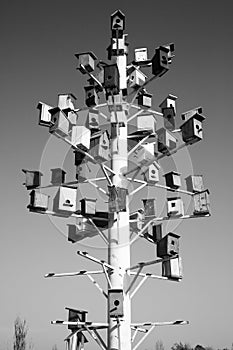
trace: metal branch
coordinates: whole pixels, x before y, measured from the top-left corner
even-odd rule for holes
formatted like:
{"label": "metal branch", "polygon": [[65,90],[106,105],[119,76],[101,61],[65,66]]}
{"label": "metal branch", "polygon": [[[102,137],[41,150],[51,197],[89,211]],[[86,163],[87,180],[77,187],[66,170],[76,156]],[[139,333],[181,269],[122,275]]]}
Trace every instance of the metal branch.
{"label": "metal branch", "polygon": [[85,328],[88,332],[90,335],[96,342],[100,347],[102,350],[106,350],[106,346],[105,348],[103,345],[94,333],[93,330],[90,330],[89,327],[85,326]]}
{"label": "metal branch", "polygon": [[143,184],[134,190],[130,193],[129,192],[129,196],[132,196],[133,195],[142,189],[147,186],[147,183],[145,183]]}
{"label": "metal branch", "polygon": [[135,283],[139,275],[143,268],[143,265],[142,265],[138,268],[138,272],[137,270],[136,274],[130,284],[126,291],[126,294],[129,292]]}
{"label": "metal branch", "polygon": [[112,288],[112,284],[110,280],[109,276],[106,269],[105,265],[101,266],[103,267],[103,271],[105,275],[109,288],[113,289]]}
{"label": "metal branch", "polygon": [[96,287],[107,299],[108,297],[108,296],[105,292],[94,279],[92,276],[87,274],[87,276]]}
{"label": "metal branch", "polygon": [[107,197],[108,195],[108,193],[103,189],[96,184],[91,181],[92,180],[87,179],[87,182],[92,185],[92,186],[96,188],[101,192],[105,194]]}
{"label": "metal branch", "polygon": [[139,147],[152,135],[154,134],[150,134],[148,135],[147,135],[139,142],[128,152],[128,156],[129,156]]}
{"label": "metal branch", "polygon": [[101,168],[104,173],[105,176],[110,186],[113,186],[113,184],[106,170],[106,166],[105,168],[104,164],[101,164]]}
{"label": "metal branch", "polygon": [[[129,122],[133,119],[135,118],[142,113],[143,113],[143,110],[141,109],[133,115],[129,118],[128,117],[127,122]],[[131,105],[130,107],[135,107]]]}
{"label": "metal branch", "polygon": [[189,321],[177,320],[173,321],[157,322],[152,322],[136,323],[132,323],[131,325],[135,327],[142,327],[157,326],[155,327],[159,326],[176,325],[188,325],[189,323]]}
{"label": "metal branch", "polygon": [[105,349],[107,350],[107,346],[101,336],[95,328],[94,330],[93,330],[96,335],[102,344]]}
{"label": "metal branch", "polygon": [[163,258],[157,259],[151,261],[145,262],[141,262],[136,265],[133,266],[126,269],[126,271],[130,270],[134,270],[140,268],[142,265],[142,267],[147,266],[148,266],[160,263],[174,259],[180,256],[177,255],[176,253],[176,255]]}
{"label": "metal branch", "polygon": [[[155,279],[166,280],[170,281],[179,282],[181,281],[181,278],[177,279],[171,279],[168,277],[156,275],[149,273],[140,273],[139,276],[141,277],[145,277]],[[131,271],[130,270],[130,275],[135,275],[136,273],[137,272]],[[134,292],[130,295],[133,296],[131,295],[135,292],[133,291]],[[137,288],[136,286],[135,290]]]}
{"label": "metal branch", "polygon": [[51,321],[51,324],[61,325],[70,326],[74,326],[78,327],[82,326],[83,327],[88,326],[90,330],[91,329],[106,329],[110,326],[109,325],[108,323],[102,323],[86,322],[76,321],[78,322],[67,321],[57,320],[55,321]]}
{"label": "metal branch", "polygon": [[94,221],[90,218],[88,218],[89,221],[97,231],[101,237],[108,246],[109,242],[107,238],[103,232],[95,225]]}
{"label": "metal branch", "polygon": [[138,332],[138,329],[136,328],[133,335],[131,339],[132,344],[133,343],[135,339]]}
{"label": "metal branch", "polygon": [[141,344],[149,335],[151,333],[155,326],[154,325],[152,326],[151,327],[147,332],[138,342],[135,347],[134,346],[132,350],[136,350]]}
{"label": "metal branch", "polygon": [[99,264],[103,266],[103,265],[112,270],[114,270],[114,267],[108,264],[103,260],[99,260],[99,259],[93,257],[86,252],[78,251],[77,250],[77,254],[90,260]]}
{"label": "metal branch", "polygon": [[139,283],[131,294],[130,296],[131,300],[135,295],[137,292],[146,281],[148,278],[148,276],[144,276],[143,278]]}
{"label": "metal branch", "polygon": [[172,150],[165,154],[162,154],[157,157],[157,160],[159,160],[167,156],[168,157],[172,155],[178,151],[179,150],[180,150],[185,147],[189,145],[185,143],[182,143],[181,145]]}
{"label": "metal branch", "polygon": [[92,78],[101,89],[102,92],[103,90],[103,86],[96,77],[87,70],[86,69],[84,65],[80,64],[80,69],[81,67],[83,71],[84,69],[85,73],[86,73]]}
{"label": "metal branch", "polygon": [[156,184],[154,186],[159,188],[163,188],[173,192],[178,192],[186,194],[193,196],[194,196],[195,193],[188,191],[177,188],[179,189],[175,189],[164,185]]}
{"label": "metal branch", "polygon": [[66,273],[55,273],[51,272],[47,274],[44,276],[45,278],[62,277],[67,277],[80,276],[84,276],[88,274],[90,275],[97,274],[103,274],[103,271],[87,271],[83,270],[83,271],[74,272]]}

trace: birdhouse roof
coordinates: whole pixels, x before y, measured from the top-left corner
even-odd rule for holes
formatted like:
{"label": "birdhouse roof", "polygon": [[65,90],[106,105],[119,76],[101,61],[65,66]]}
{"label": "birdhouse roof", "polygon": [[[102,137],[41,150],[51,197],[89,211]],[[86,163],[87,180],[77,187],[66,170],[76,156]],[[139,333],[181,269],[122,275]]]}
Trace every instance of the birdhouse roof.
{"label": "birdhouse roof", "polygon": [[118,10],[115,11],[111,16],[111,18],[115,18],[113,17],[118,16],[123,19],[125,18],[125,16],[122,12],[122,11],[118,9]]}
{"label": "birdhouse roof", "polygon": [[76,100],[77,100],[76,96],[72,93],[60,93],[62,94],[58,94],[58,96],[69,96]]}
{"label": "birdhouse roof", "polygon": [[174,233],[170,232],[165,236],[170,236],[174,237],[178,239],[180,238],[180,236]]}
{"label": "birdhouse roof", "polygon": [[43,173],[39,172],[41,171],[35,170],[30,170],[22,169],[22,170],[25,174],[28,173],[39,173],[42,177],[43,175]]}
{"label": "birdhouse roof", "polygon": [[97,200],[98,199],[88,198],[85,197],[80,200],[81,201],[89,201],[96,202]]}
{"label": "birdhouse roof", "polygon": [[98,131],[92,134],[91,139],[92,140],[96,138],[98,138],[105,134],[107,134],[108,139],[109,138],[109,134],[107,130],[101,130],[99,131]]}
{"label": "birdhouse roof", "polygon": [[160,107],[164,106],[162,105],[165,104],[167,99],[171,99],[175,101],[177,98],[175,95],[169,94],[161,103],[159,106]]}
{"label": "birdhouse roof", "polygon": [[173,197],[167,198],[168,201],[177,200],[177,199],[181,199],[181,197],[177,196],[178,197]]}
{"label": "birdhouse roof", "polygon": [[177,175],[181,175],[182,174],[174,171],[170,171],[172,172],[169,172],[163,175],[165,177],[168,175],[173,174]]}
{"label": "birdhouse roof", "polygon": [[94,60],[97,60],[97,56],[91,51],[87,51],[89,52],[76,53],[75,55],[79,60],[79,57],[83,55],[87,55],[87,54],[91,56]]}
{"label": "birdhouse roof", "polygon": [[182,127],[187,123],[195,119],[201,122],[202,122],[207,118],[197,112],[196,114],[195,114],[191,117],[185,121],[184,122],[180,127]]}
{"label": "birdhouse roof", "polygon": [[64,173],[66,173],[66,171],[65,171],[61,168],[51,168],[53,169],[49,169],[53,172],[60,171]]}
{"label": "birdhouse roof", "polygon": [[79,310],[67,307],[65,307],[66,310],[76,312],[80,314],[87,313],[89,312],[84,310]]}

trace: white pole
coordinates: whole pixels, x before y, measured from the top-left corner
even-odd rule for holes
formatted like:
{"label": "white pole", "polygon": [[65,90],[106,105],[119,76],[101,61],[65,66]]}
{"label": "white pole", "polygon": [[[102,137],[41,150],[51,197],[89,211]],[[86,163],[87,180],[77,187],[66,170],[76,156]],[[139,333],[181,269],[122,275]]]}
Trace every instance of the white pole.
{"label": "white pole", "polygon": [[[129,295],[126,291],[130,282],[130,278],[129,271],[125,271],[130,264],[130,241],[129,218],[129,200],[127,195],[126,202],[126,211],[124,212],[114,213],[114,218],[109,229],[108,263],[114,267],[114,271],[110,271],[109,276],[111,283],[113,289],[122,289],[124,298],[123,307],[124,316],[120,320],[120,324],[118,328],[118,320],[109,316],[110,310],[108,306],[109,333],[108,334],[108,350],[131,350],[131,303]],[[115,174],[112,178],[113,185],[120,187],[123,172],[127,169],[128,163],[127,136],[127,122],[125,126],[121,126],[112,124],[111,129],[111,167]],[[126,72],[127,60],[126,55],[122,56],[117,56],[116,59],[120,75],[120,87],[121,89],[126,87]],[[110,112],[114,114],[116,112]]]}

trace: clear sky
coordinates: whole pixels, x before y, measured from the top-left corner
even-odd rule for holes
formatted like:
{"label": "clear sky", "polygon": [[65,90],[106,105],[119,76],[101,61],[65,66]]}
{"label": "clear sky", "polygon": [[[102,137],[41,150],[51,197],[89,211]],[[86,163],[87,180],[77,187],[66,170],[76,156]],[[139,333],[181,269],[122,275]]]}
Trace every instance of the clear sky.
{"label": "clear sky", "polygon": [[[1,220],[0,253],[1,284],[0,293],[0,350],[11,346],[14,319],[19,315],[28,321],[31,338],[36,349],[50,350],[55,343],[60,350],[64,348],[63,340],[68,334],[66,327],[50,325],[50,320],[66,318],[65,306],[89,310],[88,320],[105,321],[105,301],[87,278],[44,279],[43,275],[49,271],[64,272],[97,268],[76,255],[77,249],[88,250],[91,255],[107,259],[107,255],[100,240],[96,239],[73,245],[69,243],[61,232],[68,222],[52,221],[46,216],[30,214],[26,208],[29,201],[27,192],[22,185],[24,178],[21,168],[38,169],[45,156],[47,168],[43,179],[49,179],[49,169],[59,166],[64,149],[56,139],[52,147],[48,146],[49,134],[46,129],[38,126],[37,104],[40,100],[56,106],[58,93],[72,92],[78,97],[77,106],[83,105],[85,79],[76,69],[77,64],[73,53],[91,50],[101,59],[106,60],[106,49],[110,42],[110,16],[118,7],[126,16],[126,31],[131,51],[130,58],[135,47],[148,47],[150,57],[157,46],[172,42],[176,44],[176,55],[169,73],[151,84],[148,90],[154,94],[153,107],[158,110],[158,105],[169,92],[178,96],[178,123],[182,112],[202,105],[206,119],[204,126],[204,141],[192,146],[187,155],[191,157],[186,168],[182,160],[186,159],[184,153],[176,161],[182,165],[182,176],[187,176],[193,168],[194,173],[204,175],[204,183],[211,193],[211,218],[184,221],[172,228],[181,236],[181,254],[184,266],[184,279],[180,284],[163,281],[149,281],[138,293],[133,303],[132,321],[164,321],[182,319],[191,321],[189,326],[158,328],[149,336],[142,349],[152,349],[157,339],[161,339],[167,348],[179,341],[212,346],[216,348],[230,347],[233,340],[233,309],[232,304],[233,276],[232,250],[233,240],[231,217],[232,213],[232,53],[232,1],[147,1],[59,1],[10,1],[1,2],[0,34],[1,38],[1,139]],[[142,240],[132,246],[132,263],[153,258],[153,246]],[[67,157],[65,164],[67,172],[73,172],[73,159]],[[96,345],[90,342],[89,349],[95,349]],[[162,166],[166,169],[166,161]]]}

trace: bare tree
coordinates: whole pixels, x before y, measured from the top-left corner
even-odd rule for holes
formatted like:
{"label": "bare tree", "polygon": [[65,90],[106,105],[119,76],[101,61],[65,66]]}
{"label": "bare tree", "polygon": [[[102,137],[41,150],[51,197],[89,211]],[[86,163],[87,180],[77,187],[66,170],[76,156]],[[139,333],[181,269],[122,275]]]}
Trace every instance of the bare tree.
{"label": "bare tree", "polygon": [[21,320],[20,317],[17,317],[14,323],[14,338],[13,349],[16,350],[26,350],[26,338],[28,330],[27,323],[26,325],[26,320]]}

